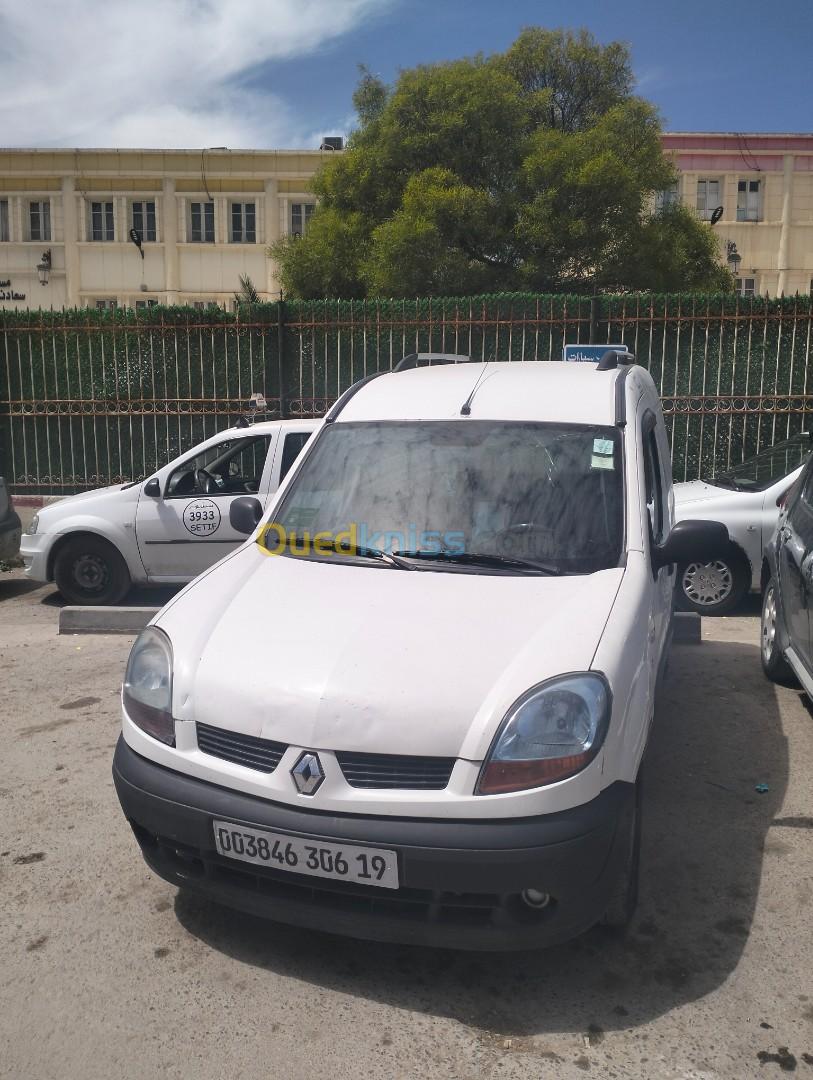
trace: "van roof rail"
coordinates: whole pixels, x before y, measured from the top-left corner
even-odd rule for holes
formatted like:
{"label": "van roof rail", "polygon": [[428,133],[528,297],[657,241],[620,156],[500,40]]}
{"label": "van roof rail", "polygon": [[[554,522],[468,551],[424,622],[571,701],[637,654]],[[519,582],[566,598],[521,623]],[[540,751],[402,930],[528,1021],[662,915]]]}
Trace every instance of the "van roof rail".
{"label": "van roof rail", "polygon": [[605,371],[614,369],[622,365],[629,365],[635,363],[635,357],[633,353],[628,350],[608,349],[602,356],[597,366],[596,370],[601,371]]}
{"label": "van roof rail", "polygon": [[395,366],[392,372],[400,372],[424,365],[428,366],[472,362],[472,358],[468,355],[430,352],[416,353],[405,355]]}

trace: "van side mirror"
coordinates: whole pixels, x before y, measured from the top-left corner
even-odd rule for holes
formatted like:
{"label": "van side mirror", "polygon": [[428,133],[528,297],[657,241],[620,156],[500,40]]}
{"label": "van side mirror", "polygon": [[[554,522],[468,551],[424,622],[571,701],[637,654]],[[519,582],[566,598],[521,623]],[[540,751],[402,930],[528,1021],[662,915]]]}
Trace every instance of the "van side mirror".
{"label": "van side mirror", "polygon": [[147,481],[142,492],[147,496],[157,498],[161,496],[160,483],[157,477],[154,477]]}
{"label": "van side mirror", "polygon": [[664,542],[653,550],[653,560],[656,569],[666,565],[694,562],[707,563],[724,555],[730,542],[728,530],[722,523],[703,520],[684,520],[676,523]]}
{"label": "van side mirror", "polygon": [[231,527],[237,532],[247,535],[252,533],[261,519],[263,511],[261,503],[255,498],[246,496],[237,498],[232,501],[229,511],[229,519]]}

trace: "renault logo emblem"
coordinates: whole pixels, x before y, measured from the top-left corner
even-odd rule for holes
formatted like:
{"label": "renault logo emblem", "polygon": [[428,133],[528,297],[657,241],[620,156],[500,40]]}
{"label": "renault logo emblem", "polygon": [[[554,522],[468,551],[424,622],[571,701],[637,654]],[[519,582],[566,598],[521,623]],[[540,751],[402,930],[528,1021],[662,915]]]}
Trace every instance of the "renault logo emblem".
{"label": "renault logo emblem", "polygon": [[311,752],[304,752],[290,771],[299,794],[313,795],[321,785],[325,777],[318,756]]}

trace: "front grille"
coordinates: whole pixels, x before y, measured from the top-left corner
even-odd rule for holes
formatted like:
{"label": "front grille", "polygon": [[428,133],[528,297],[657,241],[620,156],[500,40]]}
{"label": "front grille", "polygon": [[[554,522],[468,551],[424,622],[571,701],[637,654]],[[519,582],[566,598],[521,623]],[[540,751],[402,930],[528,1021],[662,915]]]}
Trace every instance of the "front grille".
{"label": "front grille", "polygon": [[288,746],[284,744],[198,723],[196,726],[198,746],[202,752],[264,773],[271,773],[278,765]]}
{"label": "front grille", "polygon": [[[447,787],[455,761],[453,758],[336,752],[336,759],[348,784],[353,788],[420,790],[441,790]],[[287,748],[285,744],[198,723],[197,728],[198,747],[202,752],[254,770],[270,773],[275,770]]]}
{"label": "front grille", "polygon": [[455,758],[370,754],[346,752],[336,752],[336,758],[347,783],[354,788],[385,789],[440,790],[447,787],[454,764]]}

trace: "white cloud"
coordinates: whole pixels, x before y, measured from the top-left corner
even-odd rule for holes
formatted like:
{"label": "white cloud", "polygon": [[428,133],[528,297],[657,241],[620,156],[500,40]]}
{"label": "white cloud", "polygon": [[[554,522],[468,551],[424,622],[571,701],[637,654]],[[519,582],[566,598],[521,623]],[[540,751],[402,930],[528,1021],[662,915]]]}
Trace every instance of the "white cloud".
{"label": "white cloud", "polygon": [[[305,56],[391,6],[397,0],[138,0],[0,0],[0,136],[5,146],[187,147],[225,145],[232,148],[313,145],[313,136],[298,125],[294,105],[269,92],[241,87],[239,78],[259,64]],[[346,104],[336,119],[345,120]]]}

